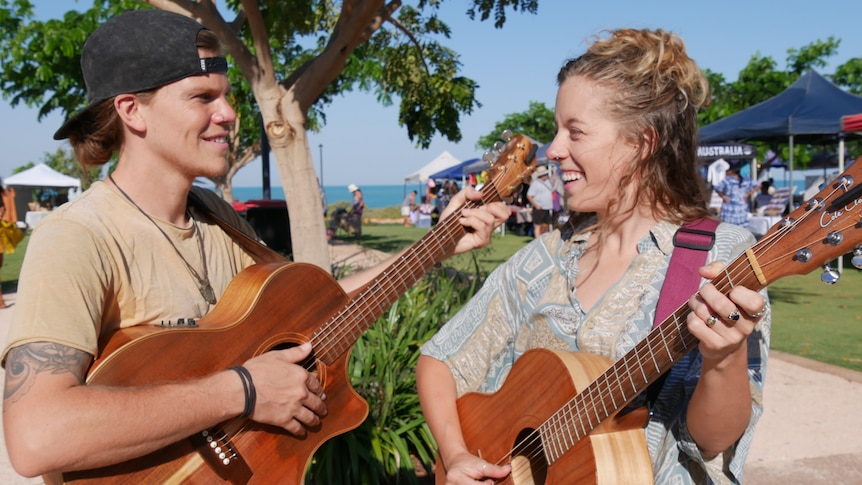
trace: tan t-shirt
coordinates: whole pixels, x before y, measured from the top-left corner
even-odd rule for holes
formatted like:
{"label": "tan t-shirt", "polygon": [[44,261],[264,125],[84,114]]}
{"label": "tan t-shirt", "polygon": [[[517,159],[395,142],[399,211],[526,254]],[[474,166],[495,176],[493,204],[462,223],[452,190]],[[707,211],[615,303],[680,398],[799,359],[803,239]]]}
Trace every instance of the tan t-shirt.
{"label": "tan t-shirt", "polygon": [[[7,346],[2,353],[3,363],[9,349],[25,343],[40,341],[56,342],[97,356],[99,337],[121,328],[144,324],[175,323],[181,318],[201,318],[212,308],[200,294],[197,282],[169,242],[147,217],[121,195],[102,182],[98,182],[75,200],[56,209],[38,225],[31,235],[19,279],[18,294]],[[209,280],[218,298],[237,273],[255,262],[221,228],[192,209],[192,213],[201,231]],[[161,220],[154,219],[199,275],[203,274],[202,258],[194,228],[182,228]],[[255,232],[230,206],[208,190],[192,188],[213,212],[250,235]]]}

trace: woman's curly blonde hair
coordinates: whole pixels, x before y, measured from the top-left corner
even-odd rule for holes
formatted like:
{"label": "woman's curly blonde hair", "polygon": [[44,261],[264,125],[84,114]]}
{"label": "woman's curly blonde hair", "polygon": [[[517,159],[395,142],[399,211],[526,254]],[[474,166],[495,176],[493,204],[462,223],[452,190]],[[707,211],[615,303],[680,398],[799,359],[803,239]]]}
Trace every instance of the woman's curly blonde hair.
{"label": "woman's curly blonde hair", "polygon": [[[583,55],[567,61],[558,74],[557,80],[559,85],[573,76],[579,76],[597,83],[609,92],[608,114],[619,123],[620,133],[638,148],[640,162],[631,164],[634,169],[620,177],[619,188],[635,185],[635,205],[649,200],[655,217],[680,224],[707,216],[707,194],[696,167],[697,133],[697,111],[709,103],[710,95],[708,82],[695,62],[687,55],[683,40],[675,34],[661,30],[620,29],[607,32],[607,37],[599,36]],[[635,207],[620,207],[607,212],[617,218],[627,218]]]}

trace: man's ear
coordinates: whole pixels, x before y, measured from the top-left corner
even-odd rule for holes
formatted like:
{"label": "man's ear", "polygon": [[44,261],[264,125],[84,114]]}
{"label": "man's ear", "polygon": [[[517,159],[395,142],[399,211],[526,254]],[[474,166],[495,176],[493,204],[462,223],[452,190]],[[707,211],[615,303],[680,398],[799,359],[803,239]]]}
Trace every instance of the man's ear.
{"label": "man's ear", "polygon": [[114,106],[116,111],[126,127],[135,132],[144,132],[146,129],[146,123],[142,115],[141,109],[141,102],[135,94],[119,94],[114,99]]}

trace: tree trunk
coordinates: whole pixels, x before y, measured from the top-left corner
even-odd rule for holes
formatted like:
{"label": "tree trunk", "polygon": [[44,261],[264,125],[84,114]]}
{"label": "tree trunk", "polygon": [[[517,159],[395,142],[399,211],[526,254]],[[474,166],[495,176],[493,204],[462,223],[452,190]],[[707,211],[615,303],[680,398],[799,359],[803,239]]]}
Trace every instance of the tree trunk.
{"label": "tree trunk", "polygon": [[280,98],[280,106],[274,106],[275,112],[283,114],[283,119],[278,119],[262,108],[264,121],[272,152],[277,164],[289,211],[291,235],[294,261],[313,264],[331,273],[328,243],[326,239],[323,212],[315,170],[304,124],[304,115],[297,105],[287,102],[292,97],[288,95]]}

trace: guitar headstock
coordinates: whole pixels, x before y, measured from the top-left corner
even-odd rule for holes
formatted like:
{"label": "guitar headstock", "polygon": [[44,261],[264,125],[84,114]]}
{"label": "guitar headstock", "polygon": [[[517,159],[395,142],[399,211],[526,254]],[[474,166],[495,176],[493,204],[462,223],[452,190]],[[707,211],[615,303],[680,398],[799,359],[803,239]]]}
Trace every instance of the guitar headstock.
{"label": "guitar headstock", "polygon": [[[538,148],[526,136],[519,134],[513,134],[507,130],[503,132],[502,137],[507,142],[498,142],[493,152],[488,152],[483,156],[484,160],[490,163],[489,174],[489,180],[485,186],[496,190],[496,195],[501,201],[509,198],[522,183],[529,181],[530,176],[535,169],[535,154]],[[483,187],[483,192],[487,191]]]}
{"label": "guitar headstock", "polygon": [[[770,229],[752,249],[759,263],[765,280],[770,283],[784,276],[806,274],[862,246],[862,178],[862,163],[852,165],[813,197],[799,207]],[[830,282],[828,277],[824,277],[825,282]]]}

